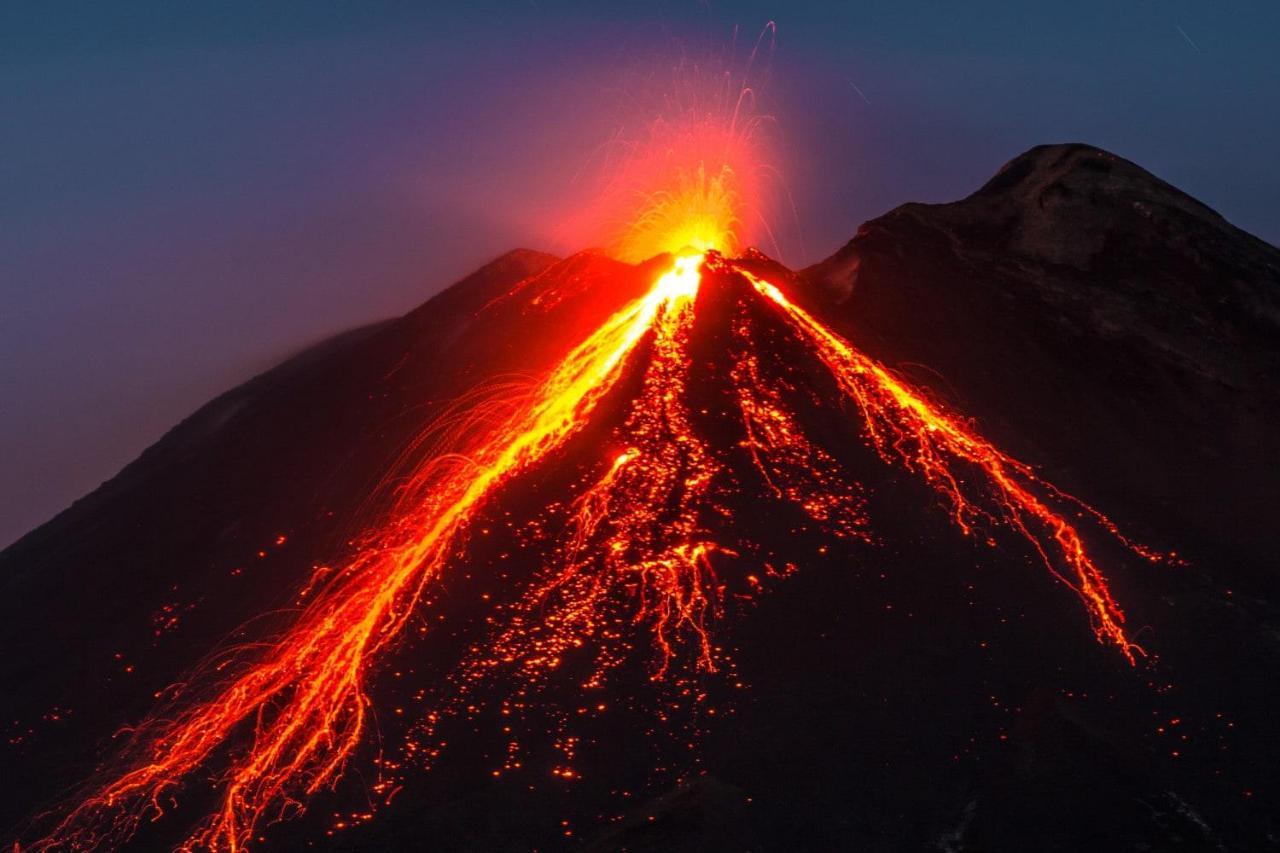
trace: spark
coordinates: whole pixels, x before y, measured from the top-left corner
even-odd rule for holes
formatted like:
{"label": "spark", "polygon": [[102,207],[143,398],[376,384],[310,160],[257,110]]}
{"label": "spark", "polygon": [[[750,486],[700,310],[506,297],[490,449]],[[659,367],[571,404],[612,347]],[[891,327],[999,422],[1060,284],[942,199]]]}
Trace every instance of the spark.
{"label": "spark", "polygon": [[757,95],[767,83],[776,27],[771,21],[762,29],[745,59],[734,55],[708,55],[697,61],[687,57],[665,70],[651,69],[619,87],[617,129],[611,142],[602,148],[593,200],[564,226],[572,244],[600,245],[618,259],[637,264],[659,254],[692,254],[714,250],[731,256],[763,233],[777,249],[765,212],[786,192],[770,156],[767,130],[773,119],[761,110]]}
{"label": "spark", "polygon": [[1175,27],[1183,38],[1193,49],[1198,54],[1203,53],[1198,46],[1180,25],[1175,24]]}

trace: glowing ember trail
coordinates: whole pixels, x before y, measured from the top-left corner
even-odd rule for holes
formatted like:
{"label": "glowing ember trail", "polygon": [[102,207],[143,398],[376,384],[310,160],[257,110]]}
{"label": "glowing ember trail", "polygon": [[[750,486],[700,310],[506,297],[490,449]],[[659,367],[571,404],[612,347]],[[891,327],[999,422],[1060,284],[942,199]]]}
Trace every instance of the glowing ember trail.
{"label": "glowing ember trail", "polygon": [[[1005,455],[958,419],[944,413],[921,394],[831,332],[809,314],[788,300],[777,287],[743,270],[757,291],[777,305],[809,342],[863,415],[867,434],[881,459],[900,462],[921,475],[949,502],[954,522],[967,534],[973,533],[976,522],[1003,523],[1017,531],[1033,546],[1051,573],[1077,592],[1086,607],[1099,640],[1115,644],[1132,664],[1143,651],[1123,630],[1124,615],[1111,594],[1103,574],[1087,552],[1076,528],[1046,503],[1046,497],[1065,497],[1038,477],[1029,466]],[[985,475],[985,488],[994,501],[984,499],[957,468],[970,465]],[[1117,530],[1105,517],[1093,512],[1113,535]],[[1148,559],[1159,557],[1146,549],[1133,548]]]}
{"label": "glowing ember trail", "polygon": [[303,809],[303,799],[334,782],[363,735],[368,708],[365,683],[371,663],[401,632],[427,582],[439,573],[475,507],[500,483],[554,449],[579,427],[616,380],[624,359],[667,308],[688,304],[697,290],[700,256],[680,257],[646,296],[616,314],[566,357],[537,392],[530,407],[467,453],[470,476],[449,476],[430,464],[411,491],[427,495],[414,512],[396,521],[378,544],[360,554],[321,589],[295,626],[263,657],[243,663],[243,671],[225,687],[171,716],[155,717],[138,728],[123,771],[70,812],[52,834],[31,849],[93,849],[127,840],[144,818],[161,816],[174,787],[247,726],[251,744],[224,775],[220,807],[189,838],[181,849],[243,850],[259,822],[276,820]]}
{"label": "glowing ember trail", "polygon": [[429,463],[413,480],[410,505],[337,573],[318,582],[301,617],[275,642],[239,653],[195,675],[170,706],[136,728],[122,758],[34,849],[98,849],[127,841],[142,821],[163,816],[179,786],[208,764],[219,764],[217,808],[190,833],[180,849],[241,850],[262,825],[302,812],[310,796],[336,782],[365,732],[370,708],[366,685],[381,655],[402,634],[427,585],[445,571],[480,508],[497,490],[579,434],[632,363],[645,353],[637,388],[598,457],[600,468],[565,506],[565,536],[557,557],[503,614],[490,636],[470,649],[457,679],[464,692],[504,668],[529,683],[549,680],[568,651],[592,640],[597,662],[582,686],[595,687],[634,650],[623,635],[639,630],[653,640],[652,679],[664,679],[686,649],[693,666],[709,672],[719,665],[710,622],[719,611],[725,583],[716,573],[721,561],[743,561],[752,548],[744,535],[725,542],[719,532],[733,527],[722,496],[744,486],[730,454],[743,454],[772,498],[791,503],[830,536],[871,541],[862,488],[810,436],[785,400],[794,389],[762,367],[758,335],[747,312],[732,330],[732,356],[724,374],[743,437],[734,448],[719,447],[699,431],[688,393],[695,374],[691,345],[703,261],[710,261],[805,345],[860,413],[868,442],[882,459],[920,475],[948,504],[952,519],[966,535],[981,527],[1006,526],[1030,543],[1047,568],[1080,596],[1099,641],[1112,644],[1132,663],[1142,650],[1125,631],[1123,614],[1063,505],[1087,511],[1103,530],[1120,537],[1110,521],[1060,492],[838,336],[742,265],[700,252],[679,257],[646,295],[616,313],[566,357],[531,395],[529,405],[467,447]]}

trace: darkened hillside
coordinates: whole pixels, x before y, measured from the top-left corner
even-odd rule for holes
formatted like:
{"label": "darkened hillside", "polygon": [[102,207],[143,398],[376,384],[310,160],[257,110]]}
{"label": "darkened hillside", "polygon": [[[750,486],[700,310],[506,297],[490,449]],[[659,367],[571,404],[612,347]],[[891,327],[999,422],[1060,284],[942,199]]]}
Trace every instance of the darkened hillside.
{"label": "darkened hillside", "polygon": [[1280,503],[1280,392],[1280,251],[1232,226],[1215,212],[1125,159],[1085,145],[1038,146],[1010,162],[980,190],[962,201],[939,205],[907,204],[869,223],[837,254],[802,273],[834,319],[859,345],[983,420],[1007,445],[1099,504],[1148,507],[1228,583],[1273,594],[1280,586],[1274,558],[1280,539],[1275,513]]}
{"label": "darkened hillside", "polygon": [[[253,849],[620,850],[1259,850],[1280,847],[1280,745],[1272,719],[1280,660],[1275,570],[1280,349],[1280,254],[1130,163],[1087,146],[1052,146],[1024,153],[970,198],[948,205],[908,205],[870,223],[833,258],[796,275],[758,254],[705,260],[688,301],[666,300],[575,429],[485,492],[395,640],[366,672],[358,711],[370,720],[341,777],[257,826]],[[0,756],[1,824],[28,840],[51,826],[37,815],[129,741],[117,728],[187,700],[235,702],[204,682],[233,645],[242,662],[263,660],[346,564],[355,590],[433,496],[412,473],[443,453],[451,466],[429,484],[444,492],[486,463],[475,436],[529,402],[530,387],[672,266],[670,257],[631,267],[591,253],[564,259],[514,251],[400,319],[339,336],[209,403],[94,494],[0,554],[3,717],[11,731]],[[309,682],[301,671],[163,796],[164,817],[131,836],[137,850],[176,846],[219,802],[223,773]],[[1114,534],[1109,525],[1179,558],[1160,561]],[[841,332],[851,347],[821,337],[820,322]],[[1087,550],[1102,579],[1073,560]],[[984,441],[1035,467],[1019,468]]]}

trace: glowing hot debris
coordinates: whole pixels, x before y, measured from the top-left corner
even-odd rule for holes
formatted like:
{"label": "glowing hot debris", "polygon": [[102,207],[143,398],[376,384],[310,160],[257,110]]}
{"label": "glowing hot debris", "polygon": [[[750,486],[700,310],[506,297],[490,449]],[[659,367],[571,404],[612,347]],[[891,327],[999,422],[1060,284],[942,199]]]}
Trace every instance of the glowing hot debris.
{"label": "glowing hot debris", "polygon": [[696,168],[680,170],[675,181],[675,188],[656,191],[645,199],[642,213],[633,221],[616,249],[620,258],[638,261],[663,253],[673,254],[689,250],[731,252],[736,247],[741,226],[738,215],[741,204],[738,176],[730,165],[724,165],[710,174],[705,163],[699,163]]}
{"label": "glowing hot debris", "polygon": [[[532,396],[530,404],[474,445],[424,466],[408,493],[423,496],[314,593],[300,619],[264,654],[245,654],[232,680],[195,701],[151,718],[139,727],[129,751],[95,793],[71,810],[51,835],[33,845],[37,851],[63,846],[90,849],[130,837],[144,817],[162,815],[165,796],[233,736],[249,736],[251,745],[222,776],[223,792],[219,808],[193,832],[184,847],[235,850],[245,847],[257,826],[335,782],[364,733],[368,708],[365,680],[372,662],[400,635],[427,583],[439,573],[477,506],[501,483],[557,447],[582,425],[617,379],[625,357],[667,309],[684,310],[697,292],[699,255],[681,257],[645,296],[615,314],[564,359]],[[452,463],[460,454],[471,461],[462,477]],[[206,671],[197,678],[214,680],[218,673]]]}
{"label": "glowing hot debris", "polygon": [[[564,358],[515,413],[491,424],[479,408],[476,427],[456,434],[481,436],[424,465],[405,492],[412,497],[343,567],[313,578],[300,618],[275,641],[250,648],[194,674],[174,702],[137,727],[129,747],[35,849],[108,847],[129,838],[143,820],[160,817],[180,785],[208,763],[225,762],[217,777],[219,804],[189,835],[182,849],[241,850],[261,825],[304,809],[308,797],[336,782],[365,734],[369,705],[366,681],[379,658],[404,631],[428,585],[445,572],[471,522],[496,490],[580,433],[643,345],[647,349],[636,397],[626,403],[596,475],[568,506],[565,546],[461,665],[464,691],[505,666],[530,685],[552,678],[567,654],[591,640],[598,645],[596,664],[583,686],[598,687],[630,650],[617,626],[619,613],[653,642],[652,678],[663,679],[682,656],[706,672],[718,668],[711,621],[721,610],[723,561],[744,560],[754,546],[743,532],[724,542],[730,514],[721,496],[743,484],[723,449],[701,431],[689,401],[694,369],[691,343],[704,254],[679,255],[646,295],[614,314]],[[1057,490],[978,435],[971,424],[946,412],[786,298],[776,286],[731,263],[718,260],[716,268],[782,322],[858,408],[868,443],[882,459],[917,474],[946,500],[955,523],[967,534],[981,526],[1010,528],[1081,598],[1099,640],[1115,645],[1131,663],[1142,650],[1123,629],[1124,616],[1081,533],[1060,508],[1068,503],[1142,556],[1157,557],[1123,539],[1109,520]],[[786,400],[793,389],[761,366],[763,336],[747,311],[735,328],[726,385],[744,433],[734,452],[745,454],[772,498],[790,503],[832,537],[871,541],[862,489],[812,437]],[[698,217],[685,210],[678,218],[697,230]],[[754,590],[761,586],[755,572],[744,576]]]}
{"label": "glowing hot debris", "polygon": [[[968,535],[977,521],[1001,523],[1013,529],[1031,544],[1050,572],[1074,590],[1085,605],[1099,640],[1115,644],[1132,664],[1143,649],[1123,630],[1124,614],[1112,596],[1104,575],[1085,547],[1077,528],[1049,503],[1058,498],[1080,505],[1040,479],[1031,468],[999,451],[959,418],[947,414],[916,390],[824,327],[818,320],[787,299],[777,287],[744,271],[756,290],[777,305],[809,343],[862,413],[867,435],[883,460],[900,463],[918,473],[949,502],[955,523]],[[972,468],[984,475],[977,486],[969,485],[961,466]],[[1143,557],[1154,559],[1161,557],[1120,537],[1121,542]],[[1101,514],[1090,510],[1108,532],[1118,535],[1115,526]]]}

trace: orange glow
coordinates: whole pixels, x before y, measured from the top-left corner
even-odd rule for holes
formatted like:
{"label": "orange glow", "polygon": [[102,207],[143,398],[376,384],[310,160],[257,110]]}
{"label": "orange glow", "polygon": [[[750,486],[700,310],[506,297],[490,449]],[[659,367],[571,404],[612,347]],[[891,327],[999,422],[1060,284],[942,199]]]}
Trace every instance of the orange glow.
{"label": "orange glow", "polygon": [[713,652],[704,616],[715,607],[715,576],[710,556],[729,550],[711,541],[699,522],[699,513],[708,501],[708,489],[721,470],[705,440],[692,427],[686,401],[690,364],[686,347],[694,319],[694,301],[702,259],[699,255],[676,263],[686,278],[680,289],[685,298],[670,303],[656,327],[651,357],[641,391],[621,432],[631,447],[580,500],[572,524],[574,541],[587,543],[603,521],[609,531],[597,547],[585,551],[586,560],[571,561],[554,585],[562,587],[583,571],[594,568],[590,586],[596,600],[576,604],[579,611],[600,612],[598,597],[630,588],[638,598],[634,621],[649,624],[661,658],[654,677],[661,679],[675,654],[678,632],[689,632],[697,641],[699,665],[714,670]]}
{"label": "orange glow", "polygon": [[682,62],[669,70],[669,78],[656,87],[653,69],[627,86],[616,136],[603,150],[601,180],[594,200],[567,229],[577,240],[602,245],[611,255],[626,262],[639,263],[660,254],[717,253],[733,256],[752,239],[771,238],[765,217],[782,189],[768,152],[767,119],[757,108],[757,89],[765,84],[774,26],[765,26],[746,60],[709,57],[702,63]]}
{"label": "orange glow", "polygon": [[[171,705],[137,727],[123,755],[35,849],[95,849],[123,842],[146,820],[161,817],[179,786],[209,762],[229,762],[217,777],[219,806],[189,834],[181,849],[242,850],[262,825],[302,812],[310,795],[335,783],[364,736],[370,711],[366,682],[376,661],[402,634],[425,590],[455,559],[468,525],[495,491],[577,435],[641,349],[648,353],[637,393],[599,456],[599,469],[565,509],[566,531],[558,565],[549,565],[462,665],[462,690],[503,666],[515,667],[527,684],[550,678],[568,651],[594,637],[599,648],[595,669],[582,686],[593,688],[630,653],[614,615],[621,611],[653,640],[652,679],[663,679],[683,655],[702,671],[716,670],[720,658],[710,626],[723,598],[722,563],[752,553],[749,540],[721,541],[709,519],[729,517],[723,494],[742,487],[723,450],[699,431],[688,393],[695,362],[689,350],[705,254],[679,255],[647,294],[607,319],[539,384],[525,407],[421,468],[407,492],[412,499],[340,569],[319,573],[305,592],[306,605],[296,623],[273,643],[240,651],[196,673]],[[882,459],[918,474],[946,500],[955,524],[967,535],[981,527],[1009,527],[1032,546],[1049,570],[1080,596],[1099,640],[1116,646],[1131,664],[1142,651],[1123,629],[1124,616],[1076,527],[1055,506],[1065,503],[1084,509],[1109,533],[1120,536],[1110,521],[1039,479],[1029,466],[1014,460],[792,303],[777,287],[735,264],[716,260],[750,299],[763,299],[826,368],[860,412],[867,441]],[[871,540],[862,489],[805,432],[806,425],[785,404],[787,387],[760,367],[757,331],[746,314],[733,329],[735,356],[726,374],[744,437],[732,452],[744,454],[773,498],[798,506],[821,531],[845,539]],[[575,741],[564,734],[558,778],[569,779]],[[754,590],[773,569],[763,564],[744,577]],[[512,742],[504,769],[518,766],[518,745]]]}
{"label": "orange glow", "polygon": [[302,810],[305,798],[335,781],[363,735],[369,710],[365,682],[371,662],[401,634],[426,584],[440,572],[474,509],[502,482],[555,448],[579,427],[616,380],[623,360],[664,311],[685,310],[697,290],[699,255],[679,258],[647,295],[618,312],[568,355],[540,387],[529,405],[463,454],[470,461],[463,477],[450,464],[456,457],[443,458],[421,470],[410,492],[425,496],[407,515],[393,521],[366,549],[316,591],[298,622],[264,656],[236,661],[241,671],[230,683],[173,714],[153,717],[133,734],[136,750],[125,758],[124,769],[71,812],[51,835],[33,846],[34,851],[56,848],[93,849],[129,837],[145,817],[162,815],[172,790],[232,737],[248,728],[252,742],[223,776],[221,806],[190,837],[182,849],[243,850],[257,825]]}
{"label": "orange glow", "polygon": [[[661,149],[663,156],[676,161],[675,165],[663,165],[658,171],[672,173],[657,178],[663,188],[641,195],[639,202],[640,211],[613,244],[612,253],[621,260],[639,262],[662,253],[675,254],[692,251],[702,253],[712,250],[730,254],[736,250],[742,225],[740,214],[745,193],[739,171],[727,161],[740,158],[741,154],[734,151],[734,140],[727,136],[720,144],[724,150],[710,156],[704,153]],[[696,146],[696,141],[680,139],[674,144]]]}

